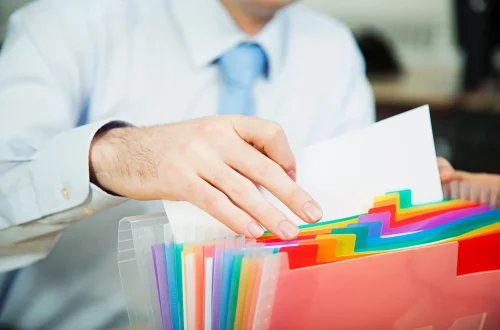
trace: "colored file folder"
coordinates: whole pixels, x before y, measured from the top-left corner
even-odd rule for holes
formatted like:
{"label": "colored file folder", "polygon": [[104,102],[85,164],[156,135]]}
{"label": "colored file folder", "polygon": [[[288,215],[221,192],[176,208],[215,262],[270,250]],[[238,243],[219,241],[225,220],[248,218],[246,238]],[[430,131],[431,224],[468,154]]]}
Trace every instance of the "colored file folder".
{"label": "colored file folder", "polygon": [[[483,262],[487,272],[475,272],[457,276],[457,271],[468,267],[463,265],[471,262],[471,260],[460,260],[459,256],[466,259],[475,253],[460,251],[459,243],[454,242],[417,249],[413,249],[313,267],[291,270],[285,268],[280,270],[271,311],[269,329],[417,329],[430,326],[434,329],[450,329],[454,322],[462,318],[480,315],[485,315],[481,329],[500,329],[500,269],[495,257],[491,256]],[[497,234],[490,240],[496,242],[496,252],[500,243],[500,238]],[[471,240],[484,240],[483,236]],[[286,260],[282,258],[281,263],[286,265]]]}
{"label": "colored file folder", "polygon": [[[283,242],[268,233],[256,242],[234,237],[211,240],[201,236],[177,243],[164,216],[146,220],[124,219],[122,225],[128,224],[134,246],[137,267],[135,280],[123,281],[125,291],[130,291],[130,286],[142,285],[143,297],[139,300],[147,305],[149,314],[144,318],[151,329],[414,329],[497,329],[500,325],[500,210],[466,201],[452,200],[416,205],[411,204],[411,191],[406,190],[377,197],[367,213],[314,225],[303,225],[297,240]],[[205,228],[186,228],[185,233],[203,233]],[[141,318],[132,319],[135,314],[131,314],[131,325],[135,325]],[[150,225],[140,225],[148,220]],[[129,312],[135,308],[129,305]]]}

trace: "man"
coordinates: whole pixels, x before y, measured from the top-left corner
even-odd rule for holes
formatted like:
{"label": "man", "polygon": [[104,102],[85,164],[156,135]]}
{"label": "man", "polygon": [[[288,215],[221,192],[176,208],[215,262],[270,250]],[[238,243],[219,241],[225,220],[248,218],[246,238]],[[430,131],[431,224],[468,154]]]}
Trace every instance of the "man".
{"label": "man", "polygon": [[11,19],[9,31],[0,60],[0,231],[2,276],[0,280],[0,321],[25,329],[89,329],[122,326],[127,322],[116,263],[116,241],[117,223],[122,217],[161,211],[161,199],[190,201],[240,233],[258,238],[264,226],[286,240],[297,235],[297,227],[263,199],[253,183],[263,185],[306,222],[316,222],[323,214],[312,197],[295,184],[296,170],[292,150],[365,126],[374,120],[373,98],[364,73],[364,64],[350,32],[339,22],[286,0],[40,0],[16,13]]}

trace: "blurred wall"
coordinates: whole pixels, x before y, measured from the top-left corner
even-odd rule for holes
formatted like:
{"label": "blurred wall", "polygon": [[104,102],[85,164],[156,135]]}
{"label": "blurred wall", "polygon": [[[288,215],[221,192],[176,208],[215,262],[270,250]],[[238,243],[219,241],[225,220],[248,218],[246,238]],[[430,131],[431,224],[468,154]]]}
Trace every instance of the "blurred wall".
{"label": "blurred wall", "polygon": [[305,4],[338,18],[346,23],[356,32],[364,30],[376,30],[381,32],[394,44],[395,50],[406,67],[425,67],[456,68],[461,64],[461,58],[455,39],[454,5],[452,0],[307,0],[303,0]]}

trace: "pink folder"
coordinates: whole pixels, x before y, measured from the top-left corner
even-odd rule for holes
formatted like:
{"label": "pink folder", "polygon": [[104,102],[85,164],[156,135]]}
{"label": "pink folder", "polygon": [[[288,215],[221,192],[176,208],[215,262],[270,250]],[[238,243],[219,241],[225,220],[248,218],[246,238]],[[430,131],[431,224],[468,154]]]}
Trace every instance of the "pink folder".
{"label": "pink folder", "polygon": [[496,233],[462,241],[424,247],[304,268],[290,270],[286,254],[282,254],[282,264],[288,265],[280,270],[268,329],[362,329],[366,330],[391,329],[419,330],[500,329],[500,234]]}

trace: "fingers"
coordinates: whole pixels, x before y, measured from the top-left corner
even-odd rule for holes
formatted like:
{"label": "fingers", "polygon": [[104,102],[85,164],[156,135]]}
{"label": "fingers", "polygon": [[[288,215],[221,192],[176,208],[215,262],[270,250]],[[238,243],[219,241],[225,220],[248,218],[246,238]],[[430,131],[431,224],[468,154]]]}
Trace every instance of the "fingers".
{"label": "fingers", "polygon": [[287,240],[295,238],[299,232],[297,225],[292,222],[280,211],[265,199],[254,184],[249,180],[224,163],[219,163],[221,164],[211,168],[202,175],[207,181],[227,195],[232,202],[239,207],[271,232],[282,239]]}
{"label": "fingers", "polygon": [[288,176],[295,181],[296,175],[296,165],[295,158],[290,147],[286,136],[281,126],[274,122],[253,117],[239,116],[228,116],[237,134],[245,141],[253,145],[276,163],[280,165]]}
{"label": "fingers", "polygon": [[[292,211],[303,220],[310,223],[319,221],[322,217],[322,211],[314,200],[294,182],[296,175],[296,165],[294,157],[284,132],[276,123],[256,118],[241,116],[221,116],[218,123],[225,122],[230,125],[239,138],[232,140],[217,139],[218,152],[222,158],[218,161],[198,167],[198,173],[210,188],[203,187],[206,191],[195,204],[237,232],[249,234],[251,226],[254,233],[250,235],[255,237],[256,221],[282,239],[291,239],[297,236],[299,231],[297,226],[292,222],[277,208],[267,202],[252,182],[263,186],[280,200]],[[213,125],[207,127],[213,130]]]}
{"label": "fingers", "polygon": [[323,214],[321,209],[308,193],[307,193],[292,180],[288,176],[281,167],[265,156],[250,146],[242,142],[237,148],[240,152],[233,153],[231,158],[227,160],[228,165],[235,169],[243,175],[254,182],[262,186],[275,196],[293,212],[304,221],[309,223],[313,223],[321,220]]}
{"label": "fingers", "polygon": [[455,170],[451,164],[445,159],[441,157],[438,157],[437,160],[441,178],[442,183],[449,183],[453,181],[462,182],[464,181],[470,184],[481,186],[482,185],[486,187],[500,187],[500,175],[487,174],[483,173],[474,173],[463,171]]}
{"label": "fingers", "polygon": [[250,237],[259,238],[264,232],[263,228],[247,213],[232,203],[226,195],[199,177],[194,187],[197,194],[192,194],[188,200],[189,201],[212,216],[235,232]]}
{"label": "fingers", "polygon": [[468,180],[459,181],[455,180],[448,183],[443,184],[443,193],[446,198],[465,200],[483,204],[484,205],[489,205],[494,208],[500,207],[500,185],[490,185],[480,181]]}

